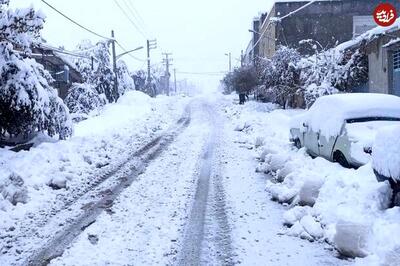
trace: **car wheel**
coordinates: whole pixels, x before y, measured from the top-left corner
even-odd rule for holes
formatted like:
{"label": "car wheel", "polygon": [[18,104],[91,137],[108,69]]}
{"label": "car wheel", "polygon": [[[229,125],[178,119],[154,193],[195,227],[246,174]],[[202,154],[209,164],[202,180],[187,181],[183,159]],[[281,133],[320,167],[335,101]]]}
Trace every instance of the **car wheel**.
{"label": "car wheel", "polygon": [[302,148],[301,143],[299,139],[295,139],[294,141],[294,145],[297,149],[301,149]]}
{"label": "car wheel", "polygon": [[342,166],[346,168],[350,168],[351,166],[348,162],[346,158],[342,152],[338,151],[337,150],[334,154],[334,162],[336,162],[340,164]]}
{"label": "car wheel", "polygon": [[392,196],[392,206],[390,207],[395,207],[395,206],[399,207],[400,205],[400,192],[395,193],[395,191]]}

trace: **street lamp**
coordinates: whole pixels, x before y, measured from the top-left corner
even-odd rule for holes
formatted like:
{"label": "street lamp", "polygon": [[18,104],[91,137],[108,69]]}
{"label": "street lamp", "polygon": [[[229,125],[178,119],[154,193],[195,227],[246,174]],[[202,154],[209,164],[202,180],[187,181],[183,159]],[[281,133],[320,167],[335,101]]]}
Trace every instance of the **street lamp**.
{"label": "street lamp", "polygon": [[[260,36],[263,34],[259,32],[251,29],[248,29],[249,32],[252,33],[256,34]],[[275,41],[275,39],[269,36],[265,35],[262,36],[262,37],[270,39],[274,41]]]}
{"label": "street lamp", "polygon": [[226,54],[224,55],[229,57],[229,72],[231,72],[232,68],[231,56],[231,52],[227,53],[224,53]]}
{"label": "street lamp", "polygon": [[132,52],[134,52],[140,50],[144,48],[145,47],[142,46],[138,47],[132,50],[127,51],[121,54],[116,57],[117,60],[121,58],[123,56]]}

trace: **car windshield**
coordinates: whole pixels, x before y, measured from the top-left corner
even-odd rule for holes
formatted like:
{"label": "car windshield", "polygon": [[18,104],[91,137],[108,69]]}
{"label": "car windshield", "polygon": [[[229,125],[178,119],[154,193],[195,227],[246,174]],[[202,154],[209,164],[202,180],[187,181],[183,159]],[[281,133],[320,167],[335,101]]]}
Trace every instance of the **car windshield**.
{"label": "car windshield", "polygon": [[382,128],[387,126],[400,125],[400,118],[382,117],[370,117],[368,118],[359,118],[347,120],[346,127],[347,134],[351,142],[352,141],[362,141],[367,145],[371,145],[374,140],[378,130]]}
{"label": "car windshield", "polygon": [[379,121],[400,121],[400,118],[392,117],[366,117],[364,118],[359,118],[347,119],[346,122],[347,124],[360,123],[368,122]]}

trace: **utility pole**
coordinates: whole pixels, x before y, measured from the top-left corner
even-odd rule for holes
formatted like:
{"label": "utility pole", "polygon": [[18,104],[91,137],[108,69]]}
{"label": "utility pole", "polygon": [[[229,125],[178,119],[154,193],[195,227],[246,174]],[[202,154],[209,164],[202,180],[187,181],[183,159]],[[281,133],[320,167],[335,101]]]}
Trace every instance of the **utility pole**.
{"label": "utility pole", "polygon": [[157,47],[157,40],[155,39],[153,40],[147,40],[147,60],[148,64],[147,75],[147,83],[150,84],[151,82],[151,69],[150,54],[150,50],[158,48]]}
{"label": "utility pole", "polygon": [[163,60],[163,62],[166,67],[165,75],[165,79],[167,95],[169,96],[170,92],[170,84],[169,86],[170,78],[170,71],[169,71],[171,64],[172,59],[168,56],[172,55],[172,53],[164,53],[162,54],[166,57]]}
{"label": "utility pole", "polygon": [[[111,31],[111,35],[112,41],[111,39],[112,45],[112,51],[113,63],[114,81],[114,90],[112,94],[113,98],[112,100],[115,101],[117,100],[118,86],[117,69],[117,61],[116,54],[115,41],[115,37],[114,30]],[[108,100],[111,100],[111,96],[110,94],[110,99]]]}
{"label": "utility pole", "polygon": [[244,54],[242,49],[241,52],[241,67],[244,67]]}
{"label": "utility pole", "polygon": [[229,57],[229,72],[231,72],[232,68],[231,53],[231,52],[224,54]]}
{"label": "utility pole", "polygon": [[177,87],[176,72],[176,68],[174,68],[174,86],[175,96],[177,93]]}
{"label": "utility pole", "polygon": [[231,52],[229,52],[229,72],[233,71],[232,70],[232,65]]}

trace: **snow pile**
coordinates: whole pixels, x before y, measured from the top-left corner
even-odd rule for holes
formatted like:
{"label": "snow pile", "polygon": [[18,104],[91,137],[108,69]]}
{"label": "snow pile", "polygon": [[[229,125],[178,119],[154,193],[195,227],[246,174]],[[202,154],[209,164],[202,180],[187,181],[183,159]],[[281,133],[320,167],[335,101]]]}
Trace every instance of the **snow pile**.
{"label": "snow pile", "polygon": [[315,132],[321,131],[321,135],[328,137],[335,136],[339,134],[342,128],[344,121],[348,119],[375,117],[387,117],[400,118],[400,97],[389,95],[368,93],[355,93],[351,94],[338,94],[319,97],[306,114],[295,118],[293,121],[292,126],[304,130],[303,123],[307,125]]}
{"label": "snow pile", "polygon": [[378,132],[373,149],[373,167],[377,172],[386,177],[391,177],[397,180],[400,180],[400,152],[399,154],[400,146],[400,126],[394,126],[382,129]]}
{"label": "snow pile", "polygon": [[39,135],[34,146],[30,151],[23,151],[16,153],[0,148],[0,230],[15,223],[14,218],[23,220],[27,213],[36,213],[40,210],[48,210],[55,204],[63,204],[57,201],[58,197],[82,189],[98,177],[111,170],[129,155],[129,151],[137,149],[154,138],[173,124],[180,118],[187,103],[186,99],[178,97],[164,97],[152,98],[140,92],[129,91],[116,103],[105,106],[100,115],[91,117],[86,120],[76,124],[74,136],[65,141],[57,141]]}
{"label": "snow pile", "polygon": [[[337,251],[346,256],[357,257],[356,262],[362,265],[376,265],[384,261],[400,261],[396,253],[400,246],[400,240],[392,235],[400,229],[400,215],[399,208],[388,209],[391,195],[389,183],[378,183],[370,163],[356,170],[343,168],[339,165],[318,157],[314,159],[307,154],[304,148],[299,150],[289,143],[289,131],[292,118],[301,114],[304,118],[304,111],[298,110],[275,110],[268,113],[258,112],[251,107],[242,107],[232,106],[230,113],[236,114],[231,117],[234,125],[238,120],[244,120],[251,125],[252,130],[242,132],[242,139],[254,144],[251,140],[262,136],[266,146],[254,147],[259,164],[257,170],[268,174],[266,189],[271,198],[289,207],[283,218],[283,226],[282,233],[312,241],[329,242]],[[317,115],[309,117],[311,124],[322,126],[327,119],[333,123],[349,118],[355,115],[360,116],[366,113],[353,112],[352,104],[373,107],[375,100],[366,98],[362,100],[352,101],[342,101],[340,95],[327,97],[334,97],[336,105],[334,109],[332,105],[324,107],[323,117]],[[371,109],[367,115],[398,115],[398,98],[375,95],[376,102],[375,107],[389,107],[389,112],[376,108]],[[340,115],[332,114],[337,107],[339,103],[345,104]],[[385,160],[391,161],[398,167],[397,159],[386,157],[381,160],[383,166]],[[391,133],[392,139],[399,135],[399,128]],[[325,128],[331,133],[335,130],[327,123]],[[379,140],[390,138],[389,134],[381,136]],[[388,146],[378,140],[375,145]],[[334,118],[326,117],[327,113],[331,114]],[[384,152],[383,148],[376,153]],[[392,153],[398,145],[394,145]]]}

